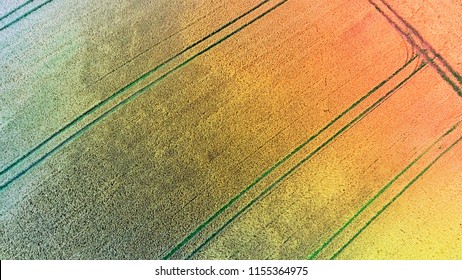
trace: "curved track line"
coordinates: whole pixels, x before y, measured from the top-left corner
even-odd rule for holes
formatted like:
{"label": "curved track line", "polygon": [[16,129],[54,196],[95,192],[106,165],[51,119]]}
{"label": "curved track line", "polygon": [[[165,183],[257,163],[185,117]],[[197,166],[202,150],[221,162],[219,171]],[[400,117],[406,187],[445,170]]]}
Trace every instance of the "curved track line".
{"label": "curved track line", "polygon": [[[439,59],[460,84],[462,83],[462,78],[448,63],[440,54],[436,52],[432,46],[419,34],[415,28],[411,25],[400,15],[384,0],[379,0],[404,25],[411,32],[406,32],[389,16],[377,5],[374,0],[368,0],[376,9],[380,13],[384,16],[387,20],[419,53],[429,65],[436,69],[438,73],[455,91],[460,96],[462,96],[462,90],[449,77],[448,73],[434,62],[435,59]],[[368,201],[338,230],[319,248],[308,257],[308,259],[313,259],[335,239],[350,224],[374,201],[394,183],[399,178],[421,158],[435,145],[443,138],[454,130],[461,122],[458,122],[448,131],[440,137],[421,154],[408,165],[375,195]],[[336,258],[348,245],[350,243],[374,220],[398,197],[405,191],[402,191],[386,205],[367,224],[331,258]],[[409,184],[411,184],[421,176],[430,167],[428,166]],[[418,43],[410,36],[413,34],[424,47],[420,47]],[[435,161],[448,151],[446,150],[435,159]],[[432,54],[435,58],[431,58],[428,53]],[[410,185],[408,185],[403,189],[407,189]],[[433,161],[430,166],[434,163]]]}
{"label": "curved track line", "polygon": [[[399,22],[406,27],[408,32],[404,30],[382,9],[378,5],[374,0],[368,0],[375,7],[378,12],[382,14],[395,29],[406,38],[409,43],[416,49],[425,61],[436,70],[439,75],[451,86],[458,95],[462,97],[462,89],[456,84],[462,85],[462,78],[460,74],[452,68],[446,60],[438,53],[434,49],[420,34],[417,30],[399,15],[387,2],[380,0],[385,7],[390,10],[393,15],[398,18]],[[448,73],[441,67],[434,62],[434,61],[443,63],[443,67],[450,71]],[[411,36],[412,34],[424,46],[420,48],[419,44]],[[456,82],[452,80],[450,76],[451,75],[456,78]],[[435,57],[429,57],[429,53]]]}

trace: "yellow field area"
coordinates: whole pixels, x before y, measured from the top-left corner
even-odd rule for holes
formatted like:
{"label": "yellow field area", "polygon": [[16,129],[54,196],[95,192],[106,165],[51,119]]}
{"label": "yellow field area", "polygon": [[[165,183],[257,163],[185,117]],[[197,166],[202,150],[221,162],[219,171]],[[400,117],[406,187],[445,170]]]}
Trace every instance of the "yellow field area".
{"label": "yellow field area", "polygon": [[462,107],[461,2],[446,0],[363,0],[359,1],[285,0],[179,0],[133,1],[10,0],[0,3],[0,259],[462,259]]}

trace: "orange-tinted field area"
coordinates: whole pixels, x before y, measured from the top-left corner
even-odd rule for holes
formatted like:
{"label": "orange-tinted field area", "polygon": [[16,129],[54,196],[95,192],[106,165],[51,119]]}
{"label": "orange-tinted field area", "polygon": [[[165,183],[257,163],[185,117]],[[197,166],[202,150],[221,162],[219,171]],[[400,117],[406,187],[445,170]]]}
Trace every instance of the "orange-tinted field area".
{"label": "orange-tinted field area", "polygon": [[180,0],[133,1],[7,0],[0,5],[0,259],[462,259],[462,107],[461,4],[450,0],[409,1],[405,0],[320,1],[290,0]]}

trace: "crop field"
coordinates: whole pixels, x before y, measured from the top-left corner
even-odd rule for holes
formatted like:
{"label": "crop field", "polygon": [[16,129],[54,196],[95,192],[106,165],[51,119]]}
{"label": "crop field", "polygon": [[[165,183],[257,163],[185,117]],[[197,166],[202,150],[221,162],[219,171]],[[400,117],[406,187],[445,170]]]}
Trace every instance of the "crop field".
{"label": "crop field", "polygon": [[0,259],[462,259],[462,2],[447,0],[226,0],[100,0],[1,0],[0,5]]}

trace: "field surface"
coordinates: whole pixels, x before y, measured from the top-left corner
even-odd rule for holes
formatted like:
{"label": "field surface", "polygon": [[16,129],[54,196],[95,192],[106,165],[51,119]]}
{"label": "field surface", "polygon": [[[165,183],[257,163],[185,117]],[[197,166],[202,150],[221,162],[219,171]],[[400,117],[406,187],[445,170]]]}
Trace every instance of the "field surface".
{"label": "field surface", "polygon": [[448,0],[335,0],[331,1],[313,0],[142,0],[138,1],[4,0],[0,4],[0,259],[462,259],[462,38],[462,3]]}

